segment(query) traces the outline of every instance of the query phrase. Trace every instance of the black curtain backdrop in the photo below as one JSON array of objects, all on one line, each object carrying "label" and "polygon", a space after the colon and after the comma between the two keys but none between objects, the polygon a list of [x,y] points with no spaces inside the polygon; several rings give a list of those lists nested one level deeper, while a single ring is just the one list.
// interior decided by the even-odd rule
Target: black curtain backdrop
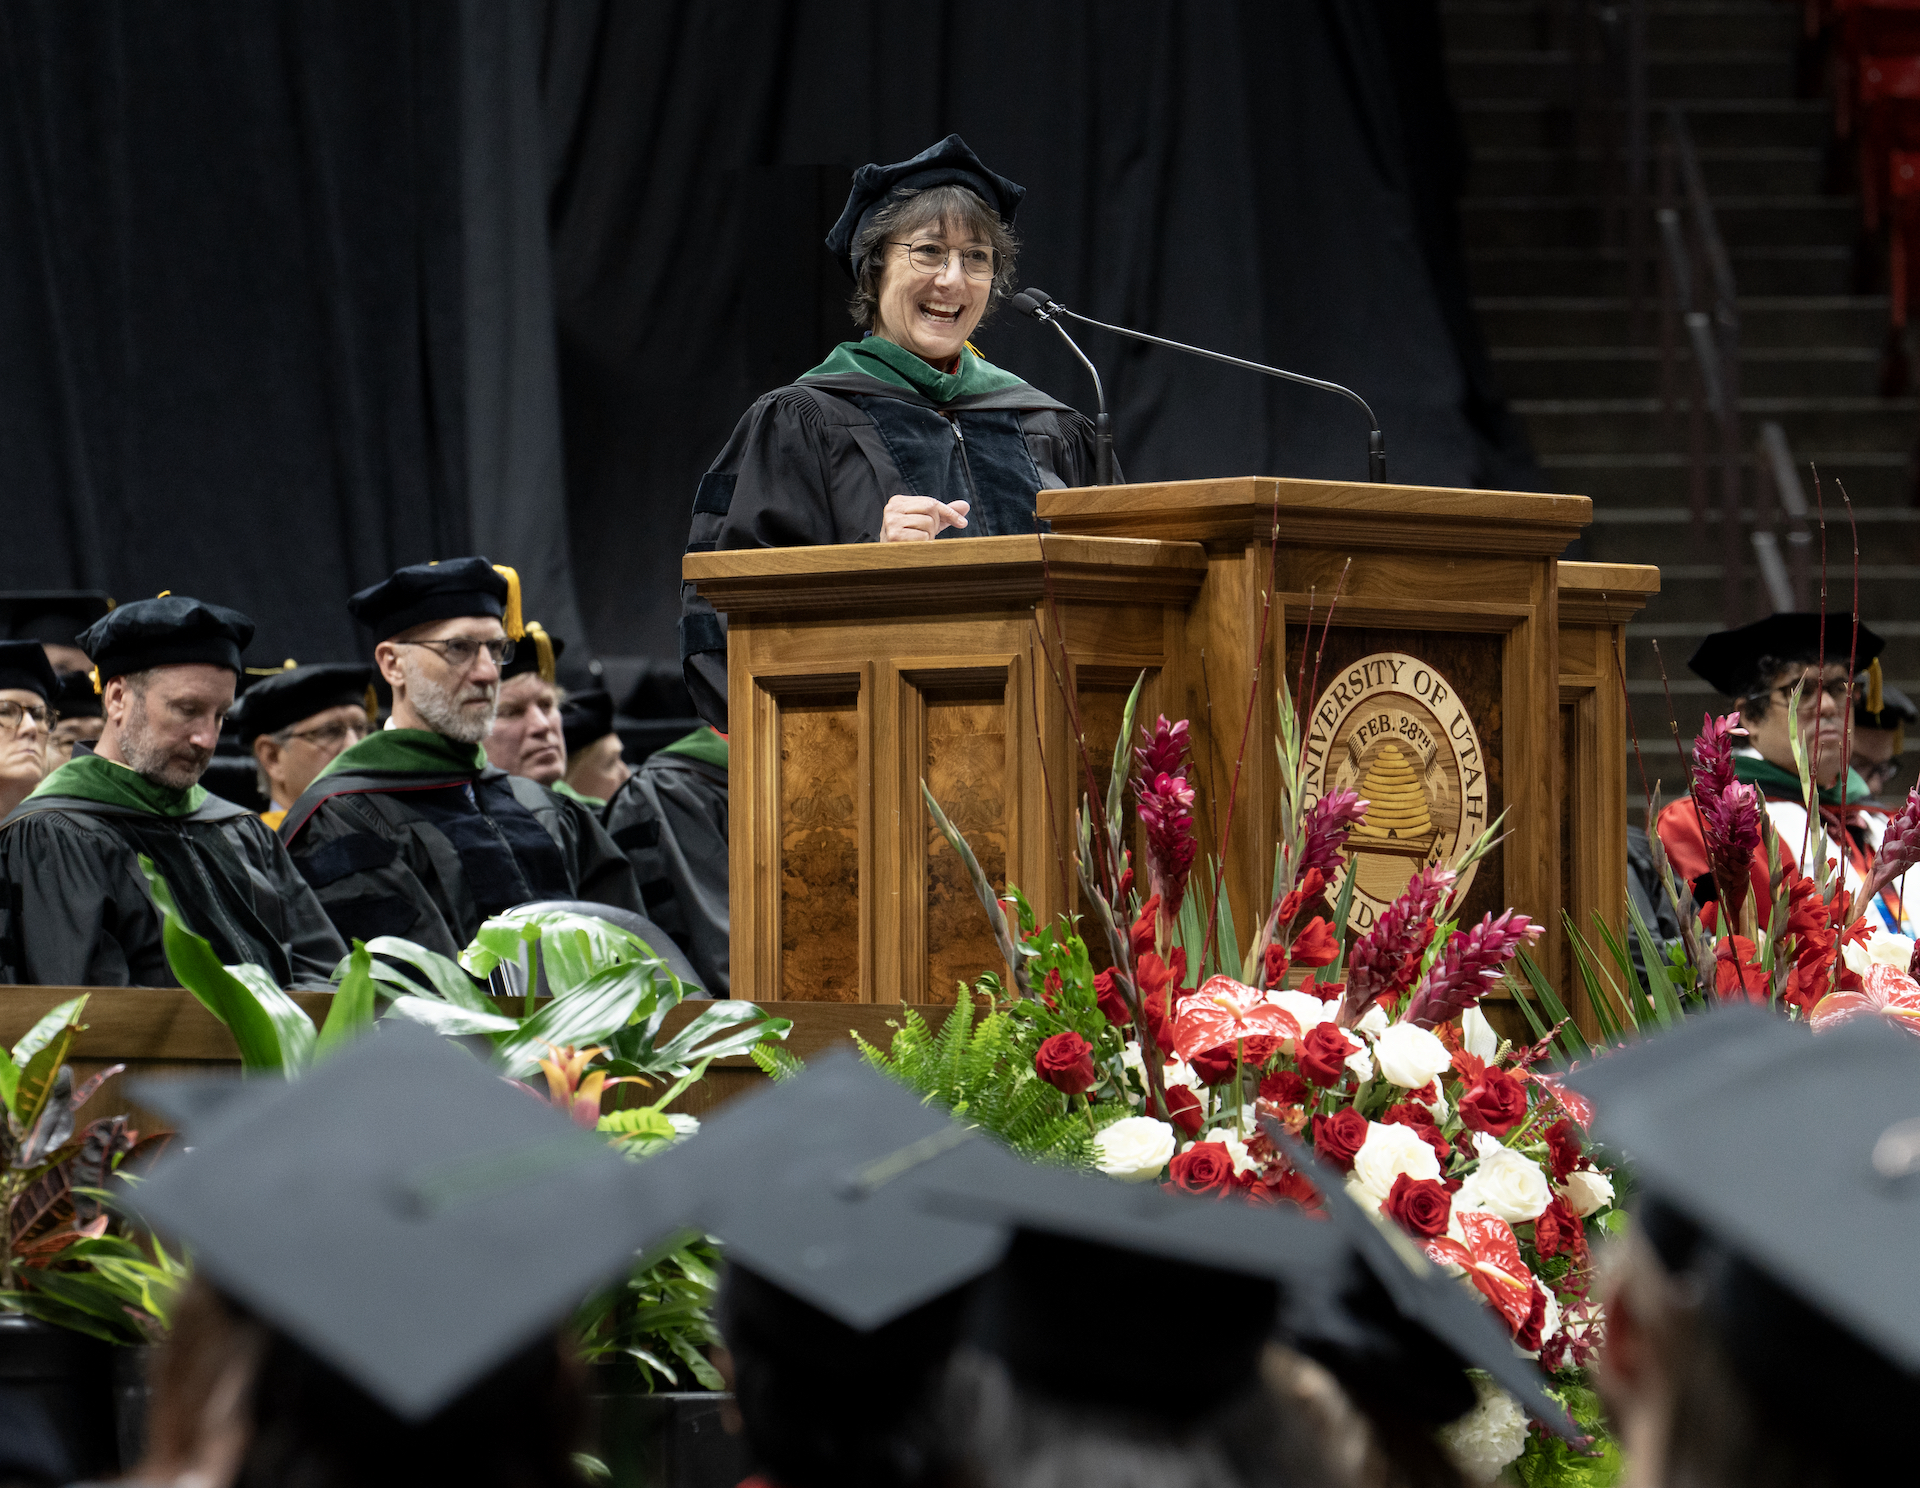
[{"label": "black curtain backdrop", "polygon": [[[12,521],[0,558],[0,588],[101,586],[125,599],[167,588],[236,604],[262,622],[250,662],[349,655],[360,649],[343,598],[400,563],[480,549],[523,570],[530,613],[607,654],[673,656],[679,560],[696,480],[751,399],[807,369],[849,333],[845,277],[819,246],[859,162],[902,158],[952,130],[1029,189],[1021,276],[1087,313],[1355,385],[1381,414],[1396,479],[1444,484],[1532,485],[1531,463],[1492,385],[1467,298],[1453,206],[1465,157],[1444,88],[1434,0],[1062,0],[1048,5],[857,0],[601,0],[4,0],[0,8],[0,483]],[[1362,476],[1365,428],[1344,401],[1087,332],[1082,342],[1107,375],[1121,462],[1134,479],[1247,472]],[[1045,329],[1003,313],[976,338],[988,356],[1071,402],[1091,406],[1084,374]]]}]

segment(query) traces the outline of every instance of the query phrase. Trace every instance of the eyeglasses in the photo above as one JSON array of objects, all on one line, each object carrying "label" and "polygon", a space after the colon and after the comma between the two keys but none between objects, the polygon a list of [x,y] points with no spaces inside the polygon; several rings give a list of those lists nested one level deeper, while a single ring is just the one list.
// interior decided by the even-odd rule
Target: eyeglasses
[{"label": "eyeglasses", "polygon": [[1850,702],[1858,688],[1853,680],[1843,677],[1828,680],[1815,686],[1809,685],[1805,680],[1769,689],[1769,696],[1777,695],[1784,701],[1790,701],[1796,687],[1804,687],[1799,706],[1805,712],[1816,708],[1821,695],[1844,707]]},{"label": "eyeglasses", "polygon": [[1858,766],[1859,771],[1871,791],[1878,793],[1899,774],[1902,768],[1902,761],[1897,757],[1875,764]]},{"label": "eyeglasses", "polygon": [[324,749],[335,748],[350,738],[354,743],[366,737],[370,731],[369,726],[363,723],[349,722],[337,722],[314,729],[303,731],[289,731],[285,737],[289,740],[298,739]]},{"label": "eyeglasses", "polygon": [[997,257],[994,250],[986,248],[951,249],[942,244],[930,242],[910,243],[888,239],[892,245],[907,248],[909,260],[917,271],[930,276],[942,273],[957,252],[964,275],[973,280],[990,280],[996,271]]},{"label": "eyeglasses", "polygon": [[17,733],[24,718],[30,718],[43,732],[49,727],[51,712],[46,705],[23,705],[13,700],[0,700],[0,728],[9,733]]},{"label": "eyeglasses", "polygon": [[482,642],[467,638],[458,638],[395,643],[421,646],[434,650],[454,670],[464,673],[473,667],[483,648],[496,666],[505,667],[515,656],[515,642],[509,638],[502,637]]}]

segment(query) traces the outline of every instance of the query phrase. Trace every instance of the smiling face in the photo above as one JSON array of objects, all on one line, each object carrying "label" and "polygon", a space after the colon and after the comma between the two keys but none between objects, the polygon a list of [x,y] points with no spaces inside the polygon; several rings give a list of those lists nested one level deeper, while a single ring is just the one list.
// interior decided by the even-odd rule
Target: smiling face
[{"label": "smiling face", "polygon": [[[970,235],[960,223],[949,220],[927,224],[880,248],[887,255],[878,290],[874,332],[944,370],[962,350],[988,306],[994,281],[969,277],[962,268],[961,253],[992,248],[984,238]],[[911,248],[935,244],[946,250],[946,265],[933,274],[921,271],[912,261]]]}]

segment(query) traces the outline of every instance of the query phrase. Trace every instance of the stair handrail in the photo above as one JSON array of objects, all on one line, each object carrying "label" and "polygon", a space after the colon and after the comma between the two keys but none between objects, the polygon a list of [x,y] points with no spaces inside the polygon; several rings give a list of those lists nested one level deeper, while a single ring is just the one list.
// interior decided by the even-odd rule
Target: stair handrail
[{"label": "stair handrail", "polygon": [[1740,324],[1737,286],[1683,109],[1668,106],[1660,172],[1661,204],[1653,214],[1659,245],[1662,427],[1670,431],[1680,400],[1680,333],[1684,331],[1691,374],[1687,397],[1689,493],[1695,542],[1705,545],[1709,516],[1718,518],[1723,566],[1722,618],[1729,627],[1744,619],[1748,543],[1742,542],[1744,454],[1740,417]]},{"label": "stair handrail", "polygon": [[1756,478],[1755,525],[1751,538],[1761,579],[1774,612],[1807,610],[1813,534],[1810,524],[1810,508],[1782,425],[1770,420],[1762,424],[1756,444],[1755,474]]}]

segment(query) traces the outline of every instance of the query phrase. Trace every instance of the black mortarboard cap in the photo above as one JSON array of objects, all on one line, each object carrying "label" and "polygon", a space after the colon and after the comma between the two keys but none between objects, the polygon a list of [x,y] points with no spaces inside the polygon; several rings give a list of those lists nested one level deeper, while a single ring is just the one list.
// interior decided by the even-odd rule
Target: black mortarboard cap
[{"label": "black mortarboard cap", "polygon": [[40,642],[36,640],[0,641],[0,689],[16,689],[36,692],[50,704],[57,694],[59,686],[57,677]]},{"label": "black mortarboard cap", "polygon": [[958,1124],[849,1052],[817,1059],[802,1073],[767,1090],[736,1100],[706,1122],[698,1136],[637,1166],[633,1174],[656,1221],[654,1239],[680,1227],[717,1235],[730,1257],[822,1311],[859,1330],[877,1328],[991,1269],[1005,1247],[1005,1230],[993,1225],[928,1213],[892,1175],[935,1162],[943,1165],[962,1148],[985,1147],[989,1139]]},{"label": "black mortarboard cap", "polygon": [[354,594],[347,604],[350,611],[380,642],[420,625],[453,618],[484,617],[500,618],[509,636],[518,642],[523,632],[518,575],[511,569],[491,564],[485,557],[474,556],[405,566],[387,579]]},{"label": "black mortarboard cap", "polygon": [[76,646],[79,633],[112,610],[115,601],[104,592],[87,590],[49,590],[0,593],[0,632],[10,639],[35,641],[44,644]]},{"label": "black mortarboard cap", "polygon": [[502,669],[502,680],[524,674],[536,673],[551,684],[557,680],[557,663],[567,644],[563,638],[549,634],[539,622],[530,620],[524,626],[524,638],[517,643],[514,654]]},{"label": "black mortarboard cap", "polygon": [[1856,696],[1855,722],[1858,727],[1890,730],[1903,725],[1911,725],[1920,721],[1920,709],[1907,694],[1892,685],[1883,683],[1881,687],[1882,707],[1876,712],[1868,710],[1869,689],[1862,689]]},{"label": "black mortarboard cap", "polygon": [[961,185],[975,192],[1010,228],[1027,190],[988,169],[958,135],[954,133],[908,160],[888,165],[869,163],[856,170],[845,209],[824,241],[836,260],[857,280],[860,266],[853,258],[854,246],[874,213],[902,190],[921,190],[944,185]]},{"label": "black mortarboard cap", "polygon": [[51,700],[58,715],[63,718],[101,717],[103,712],[101,697],[94,687],[91,676],[85,672],[63,672],[58,675],[56,695]]},{"label": "black mortarboard cap", "polygon": [[167,594],[120,605],[76,637],[75,644],[92,660],[99,681],[153,667],[192,664],[222,666],[242,675],[241,653],[254,636],[254,621],[239,611],[180,595]]},{"label": "black mortarboard cap", "polygon": [[256,738],[285,729],[330,708],[346,705],[365,706],[374,671],[370,665],[346,663],[321,663],[297,666],[262,676],[250,684],[228,716],[244,745],[251,745]]},{"label": "black mortarboard cap", "polygon": [[571,755],[577,754],[614,731],[614,703],[611,695],[600,687],[568,696],[562,710],[563,730],[567,752]]},{"label": "black mortarboard cap", "polygon": [[[1920,1375],[1920,1294],[1903,1279],[1920,1227],[1920,1041],[1868,1016],[1817,1035],[1761,1009],[1742,1007],[1700,1017],[1571,1073],[1566,1081],[1595,1105],[1594,1135],[1627,1159],[1647,1209],[1661,1210],[1651,1237],[1669,1265],[1731,1255],[1908,1376]],[[1751,1310],[1758,1289],[1750,1281],[1714,1319],[1725,1329]],[[1818,1356],[1808,1356],[1790,1370],[1803,1379],[1823,1368]],[[1673,1239],[1688,1226],[1693,1232],[1683,1254]]]},{"label": "black mortarboard cap", "polygon": [[384,1024],[264,1102],[244,1092],[246,1121],[211,1120],[190,1151],[165,1159],[127,1201],[150,1225],[191,1248],[197,1270],[236,1301],[311,1351],[403,1418],[423,1421],[565,1316],[589,1290],[628,1266],[646,1221],[632,1166],[604,1142],[495,1076],[452,1043],[406,1024]]},{"label": "black mortarboard cap", "polygon": [[1759,661],[1766,656],[1790,663],[1824,661],[1846,665],[1851,657],[1856,669],[1867,667],[1884,649],[1886,641],[1846,612],[1780,612],[1735,629],[1712,633],[1705,638],[1688,661],[1689,668],[1727,698],[1741,699],[1764,687],[1770,679],[1760,675]]}]

